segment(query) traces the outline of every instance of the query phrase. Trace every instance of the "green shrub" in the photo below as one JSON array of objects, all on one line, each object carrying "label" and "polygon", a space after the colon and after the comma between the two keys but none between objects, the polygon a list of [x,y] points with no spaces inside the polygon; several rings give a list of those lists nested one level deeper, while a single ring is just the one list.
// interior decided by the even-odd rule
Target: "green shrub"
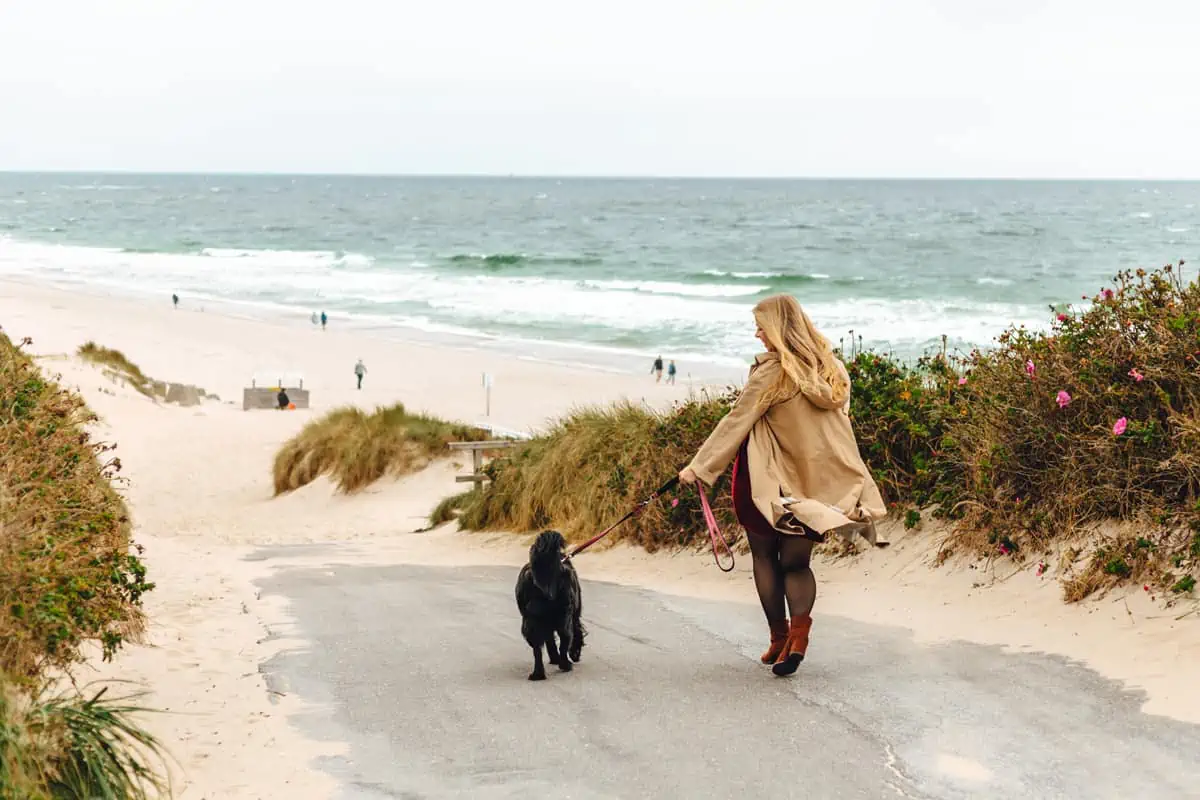
[{"label": "green shrub", "polygon": [[119,459],[107,455],[115,446],[93,442],[84,425],[94,419],[80,397],[46,378],[18,346],[0,333],[0,521],[0,670],[14,676],[36,676],[48,667],[66,668],[80,658],[80,646],[87,641],[98,641],[107,660],[127,636],[138,633],[144,624],[140,608],[143,594],[153,588],[137,555],[131,551],[131,527],[126,505],[110,483],[120,468]]}]

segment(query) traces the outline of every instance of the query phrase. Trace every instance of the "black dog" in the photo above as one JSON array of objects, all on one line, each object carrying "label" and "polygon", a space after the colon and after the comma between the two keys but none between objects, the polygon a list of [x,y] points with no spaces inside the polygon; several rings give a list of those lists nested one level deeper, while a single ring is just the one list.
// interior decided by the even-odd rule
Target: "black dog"
[{"label": "black dog", "polygon": [[[546,676],[542,653],[544,644],[550,662],[564,672],[572,669],[572,661],[579,662],[586,633],[581,622],[582,600],[578,577],[570,561],[563,562],[565,539],[559,531],[548,530],[539,534],[530,548],[530,561],[520,570],[515,589],[517,605],[522,617],[522,636],[533,649],[534,667],[528,680],[544,680]],[[556,648],[554,634],[560,639]]]}]

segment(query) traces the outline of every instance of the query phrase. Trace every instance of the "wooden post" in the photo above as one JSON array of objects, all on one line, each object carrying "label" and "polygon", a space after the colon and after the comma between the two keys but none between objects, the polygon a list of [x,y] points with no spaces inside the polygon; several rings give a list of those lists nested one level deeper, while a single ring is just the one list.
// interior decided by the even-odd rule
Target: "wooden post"
[{"label": "wooden post", "polygon": [[478,492],[481,490],[484,477],[482,471],[482,451],[476,448],[472,453],[474,485],[474,491]]}]

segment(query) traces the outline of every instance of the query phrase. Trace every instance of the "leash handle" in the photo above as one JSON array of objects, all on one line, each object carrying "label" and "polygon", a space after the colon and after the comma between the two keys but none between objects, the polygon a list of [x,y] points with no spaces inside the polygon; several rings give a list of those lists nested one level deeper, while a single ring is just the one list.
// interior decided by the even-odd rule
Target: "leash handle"
[{"label": "leash handle", "polygon": [[[732,571],[735,566],[735,558],[730,546],[724,537],[720,530],[714,514],[711,509],[706,492],[700,485],[697,489],[700,498],[701,506],[710,538],[714,560],[720,570],[727,573]],[[729,558],[729,564],[728,568],[722,565],[721,559],[718,553],[718,541],[724,549]]]}]

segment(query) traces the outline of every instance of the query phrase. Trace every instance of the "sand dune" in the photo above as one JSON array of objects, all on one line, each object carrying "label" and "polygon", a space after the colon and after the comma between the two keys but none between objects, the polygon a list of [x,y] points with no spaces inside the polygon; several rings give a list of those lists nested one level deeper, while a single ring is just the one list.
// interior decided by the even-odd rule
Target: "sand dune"
[{"label": "sand dune", "polygon": [[[170,712],[151,721],[180,762],[175,786],[181,798],[332,797],[335,783],[313,764],[318,756],[339,752],[339,745],[305,739],[287,720],[304,709],[296,698],[271,693],[257,667],[279,649],[291,646],[287,609],[257,595],[253,584],[265,568],[248,557],[260,546],[336,541],[340,563],[518,564],[525,558],[526,537],[462,534],[448,526],[421,534],[427,513],[442,497],[459,489],[452,476],[461,469],[449,458],[400,481],[382,481],[351,497],[336,494],[324,478],[286,496],[272,499],[270,465],[277,448],[312,415],[344,403],[395,403],[469,421],[482,417],[481,371],[496,375],[492,419],[511,428],[531,429],[573,405],[632,396],[660,406],[686,395],[686,387],[655,386],[648,376],[621,376],[506,359],[492,354],[384,341],[298,324],[259,322],[46,288],[0,282],[0,323],[11,337],[31,336],[44,365],[82,392],[99,416],[101,437],[118,442],[137,530],[156,589],[147,599],[151,644],[131,648],[95,673],[144,683],[154,691],[148,703]],[[1200,620],[1190,607],[1163,608],[1140,591],[1066,607],[1055,582],[1031,572],[995,574],[961,565],[930,571],[930,534],[893,530],[891,549],[819,564],[819,613],[908,627],[919,642],[955,639],[1059,653],[1149,693],[1145,711],[1200,722],[1200,698],[1192,673],[1200,658]],[[746,558],[731,575],[720,574],[706,553],[649,554],[618,546],[589,552],[578,565],[585,578],[640,585],[678,595],[727,598],[756,603]],[[196,384],[236,403],[207,401],[189,408],[157,403],[69,355],[87,339],[122,350],[152,378]],[[286,364],[302,371],[313,394],[313,412],[242,412],[238,400],[243,383],[262,364]],[[361,355],[370,370],[363,392],[354,390],[353,363]],[[321,557],[298,552],[293,561],[318,563]]]}]

